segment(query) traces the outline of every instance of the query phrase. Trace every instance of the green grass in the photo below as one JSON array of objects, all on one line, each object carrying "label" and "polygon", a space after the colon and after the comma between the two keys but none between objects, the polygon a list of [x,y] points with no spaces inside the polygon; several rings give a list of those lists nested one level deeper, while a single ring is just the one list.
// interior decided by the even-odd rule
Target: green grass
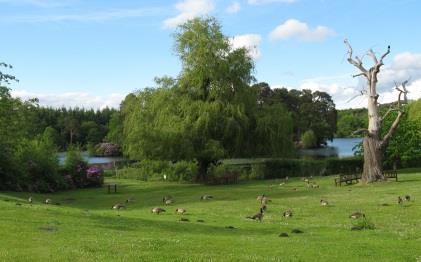
[{"label": "green grass", "polygon": [[[210,186],[126,180],[114,180],[108,177],[106,182],[120,184],[120,194],[107,194],[105,188],[80,190],[54,194],[32,195],[36,201],[32,206],[26,203],[29,193],[0,192],[0,261],[189,261],[421,261],[421,173],[400,174],[400,182],[387,182],[366,186],[357,185],[333,187],[333,177],[314,178],[321,188],[309,190],[300,179],[292,179],[287,185],[279,186],[279,181],[259,181],[230,186]],[[262,223],[244,219],[248,215],[254,215],[260,207],[255,197],[264,192],[274,200],[269,205]],[[355,222],[347,217],[356,210],[366,214],[368,220],[375,225],[375,230],[350,231]],[[166,208],[168,212],[161,215],[153,215],[150,211],[152,207],[161,206],[163,195],[172,195],[176,201],[174,205]],[[119,213],[110,207],[114,204],[131,197],[136,200]],[[188,212],[185,216],[191,222],[179,222],[180,216],[173,213],[176,207],[186,208]],[[397,206],[396,196],[410,194],[414,200]],[[282,218],[281,213],[290,207],[295,215],[288,219]],[[199,197],[204,194],[214,195],[215,199],[207,202],[200,202]],[[41,202],[48,197],[62,205],[46,205]],[[321,198],[329,201],[330,206],[322,207],[318,204]],[[292,234],[291,230],[296,228],[303,230],[303,234]],[[278,236],[282,232],[288,233],[289,237],[282,238]],[[232,226],[237,229],[227,229],[226,226]],[[204,223],[195,222],[202,218]],[[382,206],[385,202],[391,206]]]}]

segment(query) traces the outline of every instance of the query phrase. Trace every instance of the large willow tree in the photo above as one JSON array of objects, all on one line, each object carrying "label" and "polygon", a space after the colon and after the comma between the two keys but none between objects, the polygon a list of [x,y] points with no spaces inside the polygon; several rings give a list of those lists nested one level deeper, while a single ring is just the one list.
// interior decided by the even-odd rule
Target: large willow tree
[{"label": "large willow tree", "polygon": [[[222,34],[220,26],[214,18],[197,19],[190,20],[179,28],[175,35],[175,50],[182,63],[182,69],[177,79],[166,77],[156,79],[157,88],[144,90],[128,96],[122,104],[122,115],[124,122],[124,149],[131,159],[195,160],[198,164],[201,177],[204,180],[209,165],[224,157],[252,156],[256,154],[278,156],[291,152],[291,143],[292,121],[286,110],[281,106],[271,109],[258,109],[256,99],[256,92],[249,86],[254,80],[252,73],[254,66],[252,59],[248,56],[246,49],[232,49],[227,37]],[[263,149],[262,143],[269,146]]]}]

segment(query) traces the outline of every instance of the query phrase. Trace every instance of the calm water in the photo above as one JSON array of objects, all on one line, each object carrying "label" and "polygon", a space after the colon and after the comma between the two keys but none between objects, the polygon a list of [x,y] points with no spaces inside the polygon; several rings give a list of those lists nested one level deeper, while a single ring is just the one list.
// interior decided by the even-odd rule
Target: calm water
[{"label": "calm water", "polygon": [[[89,156],[88,152],[82,152],[82,156],[88,163],[89,164],[104,164],[122,161],[125,159],[121,157],[93,157]],[[63,164],[65,159],[65,152],[60,152],[62,153],[58,153],[58,157],[60,164]]]},{"label": "calm water", "polygon": [[303,156],[326,157],[349,157],[354,155],[352,148],[362,141],[362,138],[336,138],[331,141],[328,141],[328,145],[324,148],[314,149],[301,150],[299,154]]}]

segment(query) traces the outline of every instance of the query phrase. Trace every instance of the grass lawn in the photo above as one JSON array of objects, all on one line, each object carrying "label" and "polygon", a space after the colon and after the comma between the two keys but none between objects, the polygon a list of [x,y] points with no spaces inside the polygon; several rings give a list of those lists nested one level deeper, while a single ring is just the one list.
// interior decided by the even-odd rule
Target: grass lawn
[{"label": "grass lawn", "polygon": [[[107,179],[106,183],[119,183],[119,194],[107,194],[105,188],[80,190],[53,194],[32,194],[35,202],[32,206],[27,203],[28,193],[0,192],[0,261],[211,261],[421,261],[421,173],[400,174],[400,182],[387,182],[366,186],[357,185],[337,187],[333,186],[333,177],[314,178],[321,188],[310,189],[299,179],[291,179],[286,185],[280,186],[280,181],[256,181],[230,186],[214,186]],[[353,222],[348,216],[355,211],[362,211],[375,226],[375,230],[350,231]],[[256,213],[260,206],[255,196],[266,193],[272,199],[262,223],[244,218]],[[163,195],[172,195],[176,201],[174,205],[165,208],[167,212],[160,215],[151,214],[151,208],[162,205]],[[116,203],[124,201],[132,196],[135,201],[128,204],[127,209],[118,212],[110,208]],[[180,222],[181,216],[174,213],[177,207],[188,209],[185,216],[191,222]],[[413,201],[397,204],[398,195],[411,195]],[[214,200],[204,202],[198,199],[205,194],[214,195]],[[294,214],[292,218],[283,218],[281,213],[290,208]],[[61,205],[46,205],[42,203],[47,197]],[[319,206],[320,199],[327,199],[331,205],[325,207]],[[303,230],[303,234],[294,234],[290,231],[296,228]],[[281,232],[289,233],[289,237],[278,237]],[[235,229],[225,228],[232,225]]]}]

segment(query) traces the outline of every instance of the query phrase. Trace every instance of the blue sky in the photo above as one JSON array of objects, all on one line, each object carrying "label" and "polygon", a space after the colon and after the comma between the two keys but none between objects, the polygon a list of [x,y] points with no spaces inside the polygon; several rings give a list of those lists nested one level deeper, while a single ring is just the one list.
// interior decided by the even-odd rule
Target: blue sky
[{"label": "blue sky", "polygon": [[410,78],[410,98],[419,98],[421,93],[421,2],[416,0],[373,0],[369,1],[307,0],[182,0],[178,1],[148,0],[139,1],[129,0],[0,0],[0,27],[2,38],[0,46],[0,60],[15,65],[13,72],[21,81],[12,85],[14,95],[26,98],[36,96],[40,98],[40,104],[58,106],[62,105],[92,107],[117,106],[122,98],[131,91],[153,85],[153,77],[165,75],[176,76],[180,70],[180,64],[173,52],[173,33],[177,24],[196,16],[213,15],[221,22],[225,34],[230,37],[234,47],[246,46],[250,48],[250,53],[255,59],[257,80],[267,82],[274,87],[305,88],[330,92],[339,108],[365,106],[364,98],[360,97],[348,102],[364,86],[362,81],[351,77],[356,71],[345,59],[347,50],[343,43],[343,38],[348,38],[357,54],[365,57],[364,62],[369,66],[370,60],[364,55],[370,47],[379,55],[390,44],[393,52],[385,61],[384,71],[380,77],[379,87],[384,103],[395,99],[394,81],[402,81]]}]

